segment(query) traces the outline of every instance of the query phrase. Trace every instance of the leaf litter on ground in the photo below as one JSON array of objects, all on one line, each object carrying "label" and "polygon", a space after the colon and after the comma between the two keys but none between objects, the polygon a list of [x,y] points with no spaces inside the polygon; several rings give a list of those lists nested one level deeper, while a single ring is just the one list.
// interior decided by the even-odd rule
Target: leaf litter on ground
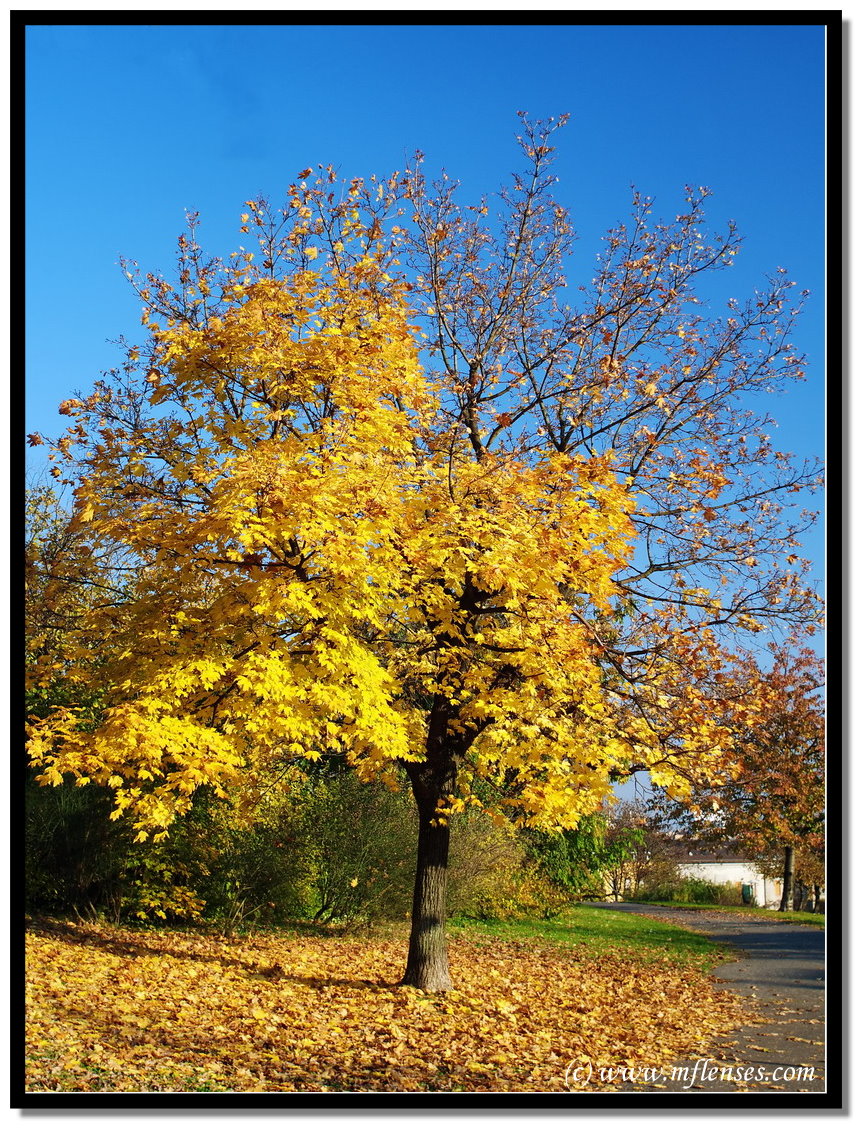
[{"label": "leaf litter on ground", "polygon": [[[144,931],[106,925],[43,921],[28,931],[27,1023],[27,1092],[419,1092],[566,1092],[585,1087],[565,1075],[569,1064],[662,1067],[700,1057],[721,1037],[756,1019],[741,1002],[697,968],[660,956],[651,961],[625,950],[596,954],[537,941],[503,940],[463,932],[449,944],[455,991],[434,995],[401,985],[405,940],[263,932],[232,938],[170,930]],[[616,1090],[617,1084],[593,1079],[590,1090]]]}]

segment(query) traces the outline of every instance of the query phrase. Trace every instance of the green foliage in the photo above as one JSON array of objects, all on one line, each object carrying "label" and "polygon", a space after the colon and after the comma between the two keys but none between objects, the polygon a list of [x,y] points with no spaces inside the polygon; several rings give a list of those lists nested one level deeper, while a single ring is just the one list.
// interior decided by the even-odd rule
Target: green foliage
[{"label": "green foliage", "polygon": [[110,820],[112,802],[108,791],[95,786],[77,787],[69,780],[48,791],[31,781],[27,785],[25,799],[25,898],[28,911],[72,912],[84,916],[105,916],[116,922],[133,919],[196,919],[205,904],[194,888],[206,868],[207,851],[190,820],[181,823],[164,844],[134,844],[128,823]]},{"label": "green foliage", "polygon": [[[251,820],[241,824],[229,806],[201,790],[190,813],[177,822],[164,842],[134,843],[128,822],[109,820],[112,805],[108,792],[95,786],[75,787],[70,781],[50,790],[30,783],[27,792],[27,910],[102,917],[117,923],[147,920],[186,922],[204,918],[226,930],[300,920],[342,925],[405,919],[411,909],[417,817],[407,796],[329,766],[261,802]],[[567,899],[526,856],[524,845],[512,828],[497,826],[485,813],[474,811],[453,816],[448,906],[451,914],[501,918],[530,914],[545,916],[558,912]]]},{"label": "green foliage", "polygon": [[701,905],[739,905],[743,904],[741,886],[731,882],[717,883],[698,878],[679,877],[670,880],[641,888],[637,895],[638,899],[650,901],[677,902],[691,903]]},{"label": "green foliage", "polygon": [[286,825],[286,835],[297,839],[299,851],[307,857],[311,873],[309,914],[315,922],[357,922],[402,917],[410,911],[414,868],[413,848],[416,837],[416,821],[406,798],[378,784],[364,782],[344,772],[310,779],[298,795],[300,813]]},{"label": "green foliage", "polygon": [[69,782],[47,791],[29,779],[25,791],[25,899],[28,910],[58,912],[93,910],[107,907],[120,882],[130,847],[128,833],[108,819],[112,804],[109,792],[95,787],[77,788]]},{"label": "green foliage", "polygon": [[225,806],[215,806],[209,817],[212,859],[207,874],[199,883],[198,891],[204,902],[204,915],[230,932],[243,925],[284,922],[305,915],[309,897],[310,869],[306,856],[298,850],[296,839],[284,831],[284,823],[270,816],[246,826],[236,826]]},{"label": "green foliage", "polygon": [[527,838],[530,853],[537,866],[552,888],[570,900],[581,899],[602,894],[610,888],[617,892],[620,888],[622,867],[634,859],[646,840],[642,829],[625,823],[611,810],[585,816],[576,828],[555,833],[531,831]]},{"label": "green foliage", "polygon": [[583,820],[577,829],[554,833],[531,831],[527,839],[530,853],[552,886],[578,899],[588,894],[602,891],[602,882],[599,875],[599,853],[603,845],[602,836],[597,833],[595,816]]}]

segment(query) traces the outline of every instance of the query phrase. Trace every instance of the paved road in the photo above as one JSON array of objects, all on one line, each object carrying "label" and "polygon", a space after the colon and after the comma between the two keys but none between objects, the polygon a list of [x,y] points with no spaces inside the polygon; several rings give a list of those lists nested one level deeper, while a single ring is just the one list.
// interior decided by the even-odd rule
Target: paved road
[{"label": "paved road", "polygon": [[[696,931],[736,948],[738,957],[715,968],[713,975],[731,991],[744,996],[764,1017],[764,1022],[729,1036],[712,1054],[721,1064],[762,1067],[765,1074],[792,1075],[790,1067],[814,1067],[814,1081],[777,1080],[768,1085],[750,1086],[748,1092],[825,1092],[825,935],[819,927],[712,911],[692,911],[624,902],[599,903],[594,906],[651,916]],[[703,1091],[740,1091],[736,1084],[703,1083]],[[669,1085],[670,1091],[683,1091],[680,1082]],[[702,1084],[697,1078],[692,1086],[695,1091]]]}]

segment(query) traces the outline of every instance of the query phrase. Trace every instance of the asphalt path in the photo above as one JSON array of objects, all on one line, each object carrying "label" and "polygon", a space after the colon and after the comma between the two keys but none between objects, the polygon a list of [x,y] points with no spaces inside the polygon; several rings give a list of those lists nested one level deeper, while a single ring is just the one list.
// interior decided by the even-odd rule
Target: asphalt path
[{"label": "asphalt path", "polygon": [[[634,903],[597,903],[592,906],[644,915],[696,931],[735,949],[736,957],[714,968],[713,975],[726,989],[747,999],[750,1005],[763,1020],[728,1036],[707,1054],[713,1064],[737,1067],[742,1078],[752,1066],[751,1082],[710,1080],[710,1066],[692,1065],[693,1078],[685,1091],[681,1082],[668,1082],[663,1088],[677,1092],[825,1092],[825,936],[821,927],[709,910],[694,911]],[[628,1091],[643,1089],[635,1084]],[[814,1080],[806,1080],[812,1070]]]}]

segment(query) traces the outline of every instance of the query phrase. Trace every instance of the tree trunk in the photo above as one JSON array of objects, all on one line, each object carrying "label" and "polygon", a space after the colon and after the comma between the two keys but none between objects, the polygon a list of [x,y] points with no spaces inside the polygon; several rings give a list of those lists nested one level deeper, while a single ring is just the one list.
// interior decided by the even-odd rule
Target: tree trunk
[{"label": "tree trunk", "polygon": [[780,904],[780,910],[785,911],[789,910],[791,901],[793,896],[793,892],[795,873],[795,849],[791,846],[787,846],[784,851],[784,866],[782,894]]},{"label": "tree trunk", "polygon": [[448,732],[449,718],[447,704],[443,697],[438,697],[432,712],[425,762],[405,764],[418,810],[418,844],[411,927],[407,964],[402,983],[428,991],[439,992],[451,990],[445,929],[446,915],[446,888],[450,830],[449,825],[438,824],[437,808],[442,800],[455,790],[457,752],[453,749]]},{"label": "tree trunk", "polygon": [[432,825],[430,809],[419,805],[418,849],[412,915],[412,923],[407,964],[402,983],[428,991],[447,991],[453,989],[449,971],[445,929],[446,913],[446,885],[450,830],[449,825]]}]

